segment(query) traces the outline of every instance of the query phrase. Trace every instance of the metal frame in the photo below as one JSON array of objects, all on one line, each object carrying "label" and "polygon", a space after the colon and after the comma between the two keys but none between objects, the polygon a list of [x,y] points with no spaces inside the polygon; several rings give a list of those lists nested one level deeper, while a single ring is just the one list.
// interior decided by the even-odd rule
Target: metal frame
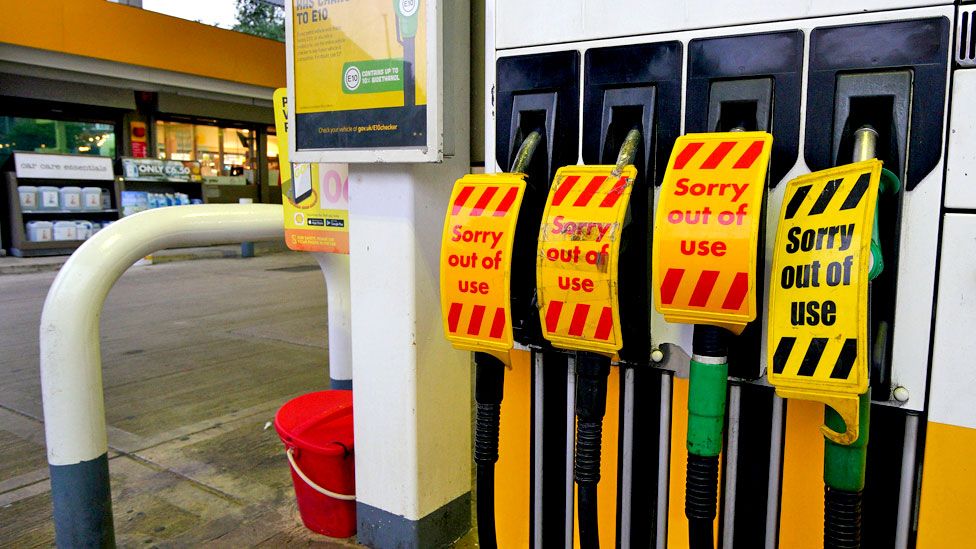
[{"label": "metal frame", "polygon": [[118,221],[86,241],[62,267],[47,295],[40,323],[40,368],[47,453],[50,470],[56,541],[59,547],[115,545],[108,471],[107,443],[99,334],[99,322],[104,301],[114,284],[133,263],[150,253],[166,248],[283,239],[282,210],[281,205],[251,204],[247,205],[200,205],[150,210]]},{"label": "metal frame", "polygon": [[[408,163],[441,162],[445,154],[450,156],[454,153],[449,143],[445,146],[446,139],[444,118],[443,63],[444,10],[440,0],[424,0],[426,4],[427,92],[427,146],[422,148],[405,147],[401,148],[309,149],[297,150],[297,139],[289,140],[289,154],[292,162],[386,163]],[[289,105],[295,105],[294,48],[292,13],[294,0],[286,0],[285,5],[285,15],[287,94]],[[296,109],[292,107],[288,109],[288,126],[296,129],[295,121]]]}]

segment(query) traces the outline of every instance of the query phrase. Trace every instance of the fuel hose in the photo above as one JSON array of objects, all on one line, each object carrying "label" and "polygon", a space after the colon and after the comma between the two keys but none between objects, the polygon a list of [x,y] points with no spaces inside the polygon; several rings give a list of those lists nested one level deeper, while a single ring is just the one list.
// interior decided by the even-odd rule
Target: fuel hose
[{"label": "fuel hose", "polygon": [[693,339],[693,355],[691,360],[688,408],[687,462],[686,475],[685,513],[689,523],[689,549],[711,549],[713,545],[713,526],[716,515],[718,478],[718,460],[722,450],[728,367],[727,357],[730,332],[722,328],[708,325],[695,325]]},{"label": "fuel hose", "polygon": [[[474,456],[476,467],[476,509],[479,546],[489,549],[497,549],[494,506],[494,468],[499,456],[498,452],[500,423],[500,413],[504,390],[504,377],[505,363],[490,353],[476,352],[474,356],[475,364],[475,394],[476,410]],[[512,167],[512,172],[525,172],[541,139],[539,131],[532,131],[524,139],[519,149]]]},{"label": "fuel hose", "polygon": [[498,453],[501,404],[503,397],[505,363],[489,353],[475,352],[475,384],[476,416],[474,456],[476,467],[476,507],[479,543],[482,548],[497,549],[494,509],[494,466],[498,459]]},{"label": "fuel hose", "polygon": [[[608,356],[590,352],[577,352],[576,406],[577,426],[576,449],[574,459],[574,478],[577,485],[578,517],[581,549],[596,549],[600,547],[597,488],[600,478],[603,421],[606,410],[607,385],[611,362]],[[611,176],[619,177],[625,166],[632,163],[641,137],[639,130],[635,128],[627,133],[621,146]]]},{"label": "fuel hose", "polygon": [[581,549],[590,549],[599,548],[597,489],[600,478],[600,470],[603,420],[606,409],[607,382],[610,370],[610,358],[603,355],[587,352],[579,352],[577,356],[577,379],[576,398],[577,436],[574,469],[574,476],[577,486],[579,531]]}]

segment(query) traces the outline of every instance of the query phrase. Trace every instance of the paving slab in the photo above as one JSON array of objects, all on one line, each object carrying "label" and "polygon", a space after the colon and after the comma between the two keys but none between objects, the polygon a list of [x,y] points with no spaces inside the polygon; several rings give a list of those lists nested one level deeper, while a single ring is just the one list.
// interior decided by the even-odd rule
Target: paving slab
[{"label": "paving slab", "polygon": [[[278,407],[297,394],[328,388],[327,315],[324,278],[311,256],[294,253],[274,253],[247,259],[224,257],[131,267],[108,295],[101,320],[101,342],[115,526],[120,547],[355,547],[354,540],[337,540],[314,534],[301,526],[283,448],[273,428],[266,428]],[[49,547],[53,542],[50,491],[44,446],[37,335],[44,298],[56,271],[0,275],[0,547]],[[457,543],[456,547],[477,547],[473,532]]]}]

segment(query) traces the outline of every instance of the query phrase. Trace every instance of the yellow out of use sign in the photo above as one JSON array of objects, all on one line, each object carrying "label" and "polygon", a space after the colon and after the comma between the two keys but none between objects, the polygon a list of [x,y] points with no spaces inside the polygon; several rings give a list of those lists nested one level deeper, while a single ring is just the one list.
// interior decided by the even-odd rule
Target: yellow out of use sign
[{"label": "yellow out of use sign", "polygon": [[868,357],[868,280],[872,231],[882,166],[879,160],[869,160],[801,176],[788,183],[777,232],[770,285],[768,378],[780,396],[824,402],[837,410],[847,423],[850,443],[857,439],[858,396],[867,391],[869,380]]},{"label": "yellow out of use sign", "polygon": [[618,301],[617,275],[621,231],[636,173],[635,166],[626,166],[620,174],[613,175],[614,166],[572,166],[559,169],[549,193],[540,231],[537,261],[537,285],[544,336],[556,347],[573,350],[584,350],[614,355],[622,346]]},{"label": "yellow out of use sign", "polygon": [[456,182],[448,207],[442,240],[440,274],[442,313],[446,337],[456,348],[491,353],[508,362],[508,352],[513,346],[510,298],[510,280],[515,227],[525,187],[524,174],[468,174]]},{"label": "yellow out of use sign", "polygon": [[756,260],[763,194],[773,136],[764,132],[686,134],[676,141],[660,191],[655,219],[652,255],[652,276],[655,306],[668,322],[718,325],[738,334],[756,317]]}]

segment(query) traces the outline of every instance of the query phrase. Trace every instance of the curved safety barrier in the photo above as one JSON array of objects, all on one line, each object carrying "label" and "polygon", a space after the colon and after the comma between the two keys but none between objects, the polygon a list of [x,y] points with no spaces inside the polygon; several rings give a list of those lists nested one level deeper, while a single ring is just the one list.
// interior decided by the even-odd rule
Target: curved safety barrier
[{"label": "curved safety barrier", "polygon": [[56,541],[59,547],[114,546],[99,333],[99,320],[105,298],[119,277],[137,260],[156,251],[169,248],[284,239],[281,205],[245,204],[183,206],[146,211],[114,223],[85,242],[63,266],[51,287],[45,302],[40,324],[40,365],[47,451],[50,470]]}]

